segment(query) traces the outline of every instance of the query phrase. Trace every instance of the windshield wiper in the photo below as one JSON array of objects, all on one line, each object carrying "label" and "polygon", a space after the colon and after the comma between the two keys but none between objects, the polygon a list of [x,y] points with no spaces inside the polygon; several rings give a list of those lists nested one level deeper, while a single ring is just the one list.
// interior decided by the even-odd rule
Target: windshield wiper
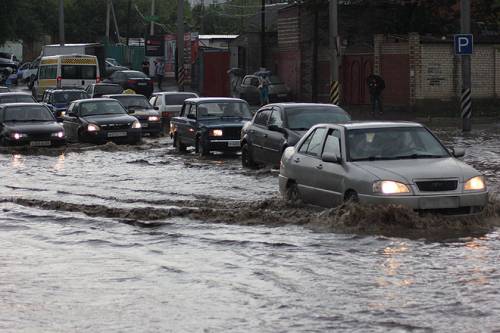
[{"label": "windshield wiper", "polygon": [[405,155],[393,157],[396,159],[410,159],[427,158],[441,158],[445,157],[443,155],[425,154],[420,154],[414,153],[416,154]]},{"label": "windshield wiper", "polygon": [[389,157],[382,157],[371,156],[364,158],[352,159],[353,162],[360,161],[368,161],[385,160],[392,160],[397,158]]}]

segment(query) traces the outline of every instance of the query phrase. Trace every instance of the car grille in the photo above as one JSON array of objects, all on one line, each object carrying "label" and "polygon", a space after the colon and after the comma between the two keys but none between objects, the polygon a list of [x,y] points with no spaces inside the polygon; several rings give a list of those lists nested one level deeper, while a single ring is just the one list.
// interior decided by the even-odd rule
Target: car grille
[{"label": "car grille", "polygon": [[38,134],[29,134],[28,136],[30,140],[38,141],[42,141],[51,140],[51,133],[42,133]]},{"label": "car grille", "polygon": [[106,130],[117,130],[126,129],[130,128],[131,124],[123,123],[125,124],[107,124],[99,125],[101,129]]},{"label": "car grille", "polygon": [[425,192],[451,191],[456,190],[458,185],[458,180],[431,180],[429,181],[416,181],[416,184],[420,191]]},{"label": "car grille", "polygon": [[241,137],[241,131],[242,127],[224,127],[223,129],[222,127],[223,133],[223,139],[235,140],[239,140]]}]

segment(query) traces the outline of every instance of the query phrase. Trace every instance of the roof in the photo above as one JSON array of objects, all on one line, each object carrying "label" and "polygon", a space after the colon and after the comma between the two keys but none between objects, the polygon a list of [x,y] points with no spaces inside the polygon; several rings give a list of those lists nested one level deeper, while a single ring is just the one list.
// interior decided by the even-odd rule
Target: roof
[{"label": "roof", "polygon": [[4,108],[2,107],[16,106],[20,107],[25,106],[37,106],[46,107],[42,104],[33,102],[34,103],[6,103],[0,104],[1,107]]},{"label": "roof", "polygon": [[117,102],[117,100],[110,98],[88,98],[86,99],[81,99],[76,101],[79,102],[101,102],[108,101]]},{"label": "roof", "polygon": [[338,106],[333,104],[321,103],[303,103],[287,102],[283,102],[281,103],[275,103],[265,105],[267,106],[278,106],[283,108],[290,107],[313,107],[317,106],[330,107],[342,109],[342,108]]},{"label": "roof", "polygon": [[102,95],[102,97],[109,98],[113,99],[117,97],[122,97],[126,98],[133,97],[145,97],[144,95],[140,94],[104,94],[106,95]]},{"label": "roof", "polygon": [[240,35],[199,35],[198,38],[201,39],[234,39],[238,37]]},{"label": "roof", "polygon": [[157,92],[153,93],[154,97],[156,95],[169,95],[186,94],[193,94],[198,95],[197,93],[188,91],[169,91],[167,92]]},{"label": "roof", "polygon": [[85,92],[85,90],[80,88],[63,88],[65,87],[61,88],[48,89],[45,91],[56,92],[65,92],[72,91]]},{"label": "roof", "polygon": [[99,43],[74,43],[72,44],[63,44],[65,45],[55,44],[45,45],[45,47],[67,47],[84,46],[95,46],[102,45]]},{"label": "roof", "polygon": [[384,128],[407,127],[422,127],[424,126],[416,122],[396,121],[361,121],[357,122],[353,122],[345,123],[340,125],[348,129],[363,129],[380,128]]},{"label": "roof", "polygon": [[187,101],[196,103],[209,102],[231,102],[229,101],[238,102],[242,102],[247,103],[243,100],[238,98],[218,97],[200,97],[196,98],[190,98],[185,100]]},{"label": "roof", "polygon": [[120,86],[120,85],[113,83],[104,82],[101,82],[97,83],[93,83],[90,85],[97,86]]},{"label": "roof", "polygon": [[0,97],[6,96],[10,96],[23,95],[32,96],[32,94],[24,92],[3,92],[5,93],[0,93]]}]

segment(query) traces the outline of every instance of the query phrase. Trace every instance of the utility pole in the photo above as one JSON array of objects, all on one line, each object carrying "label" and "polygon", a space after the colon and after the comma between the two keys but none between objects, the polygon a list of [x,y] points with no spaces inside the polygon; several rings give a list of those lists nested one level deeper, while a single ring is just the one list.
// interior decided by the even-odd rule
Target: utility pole
[{"label": "utility pole", "polygon": [[129,45],[130,31],[130,24],[131,6],[131,0],[128,0],[127,11],[127,24],[126,29],[127,29],[126,33],[127,37],[126,38],[126,43],[127,47]]},{"label": "utility pole", "polygon": [[154,34],[154,22],[153,18],[155,14],[155,0],[152,0],[151,11],[151,20],[152,18],[150,25],[150,36],[153,36]]},{"label": "utility pole", "polygon": [[110,31],[110,26],[111,2],[110,0],[106,0],[106,38],[106,42],[108,42],[110,41],[109,37]]},{"label": "utility pole", "polygon": [[261,67],[265,69],[266,59],[266,31],[265,26],[266,28],[265,9],[265,0],[261,0]]},{"label": "utility pole", "polygon": [[59,37],[60,45],[63,46],[64,46],[65,42],[65,36],[64,17],[64,0],[59,0]]},{"label": "utility pole", "polygon": [[200,12],[201,16],[200,25],[200,34],[204,34],[204,21],[205,9],[204,0],[201,0],[201,7]]},{"label": "utility pole", "polygon": [[184,0],[178,0],[177,17],[177,42],[176,40],[177,48],[177,68],[178,90],[180,91],[184,91],[184,31]]},{"label": "utility pole", "polygon": [[330,59],[330,77],[331,81],[330,88],[330,103],[337,105],[340,100],[339,68],[339,56],[340,52],[338,42],[338,0],[329,0],[329,37]]},{"label": "utility pole", "polygon": [[[461,56],[462,64],[462,88],[461,105],[462,127],[463,132],[467,132],[471,131],[472,102],[471,99],[471,90],[472,86],[471,81],[471,56],[468,54]],[[461,0],[461,34],[471,34],[471,7],[470,0]]]},{"label": "utility pole", "polygon": [[317,0],[313,0],[314,9],[313,36],[313,53],[312,57],[313,63],[312,70],[313,68],[311,87],[312,85],[312,102],[316,103],[318,100],[318,55],[319,33],[319,13]]},{"label": "utility pole", "polygon": [[111,4],[111,10],[116,33],[117,35],[117,39],[119,43],[121,42],[120,39],[121,39],[119,31],[119,27],[118,26],[115,12],[114,8],[114,4],[113,4],[112,0],[109,0]]}]

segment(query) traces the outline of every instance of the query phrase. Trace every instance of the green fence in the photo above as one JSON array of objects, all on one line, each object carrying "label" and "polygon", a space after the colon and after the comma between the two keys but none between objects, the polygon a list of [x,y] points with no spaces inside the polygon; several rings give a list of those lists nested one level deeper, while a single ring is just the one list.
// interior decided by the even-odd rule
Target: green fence
[{"label": "green fence", "polygon": [[145,51],[143,46],[131,46],[107,44],[105,47],[106,57],[115,59],[121,64],[135,70],[141,70],[141,65],[144,59],[145,55]]}]

